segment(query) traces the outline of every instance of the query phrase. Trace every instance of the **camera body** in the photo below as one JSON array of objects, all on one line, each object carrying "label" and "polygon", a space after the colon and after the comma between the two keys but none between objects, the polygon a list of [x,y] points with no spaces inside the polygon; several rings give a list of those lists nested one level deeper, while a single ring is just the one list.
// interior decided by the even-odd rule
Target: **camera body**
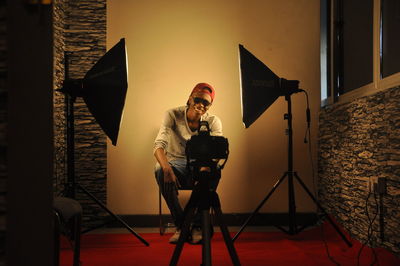
[{"label": "camera body", "polygon": [[229,153],[229,146],[227,138],[220,136],[211,136],[209,127],[208,122],[204,121],[200,121],[198,135],[194,135],[187,143],[185,152],[189,161],[197,160],[195,161],[207,163],[213,161],[217,161],[223,159],[227,160]]}]

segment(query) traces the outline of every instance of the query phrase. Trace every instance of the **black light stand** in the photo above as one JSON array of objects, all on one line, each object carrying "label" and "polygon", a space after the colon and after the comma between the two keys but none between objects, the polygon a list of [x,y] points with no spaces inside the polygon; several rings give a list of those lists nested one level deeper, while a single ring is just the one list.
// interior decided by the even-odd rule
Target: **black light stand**
[{"label": "black light stand", "polygon": [[[296,220],[296,209],[294,187],[294,179],[296,179],[301,186],[318,207],[321,212],[323,213],[334,228],[350,248],[353,244],[348,240],[338,227],[331,219],[324,209],[318,202],[300,178],[297,173],[293,169],[293,141],[292,118],[292,113],[291,94],[302,91],[298,89],[292,90],[287,90],[284,96],[288,106],[287,113],[283,116],[286,121],[287,119],[288,127],[286,130],[286,134],[288,137],[288,169],[278,181],[274,185],[270,192],[267,195],[261,202],[233,238],[233,242],[238,238],[241,233],[251,220],[261,208],[279,186],[287,177],[288,181],[288,199],[289,223],[288,230],[285,229],[279,226],[277,226],[279,229],[290,235],[294,235],[302,231],[307,225],[300,228],[299,229]],[[286,80],[282,79],[281,78],[281,82]]]},{"label": "black light stand", "polygon": [[[76,181],[75,168],[75,148],[74,107],[74,102],[79,95],[79,90],[76,95],[69,93],[63,89],[61,91],[64,93],[65,97],[66,132],[67,138],[67,183],[67,196],[76,199],[76,190],[79,189],[88,196],[104,210],[130,232],[135,236],[143,243],[147,246],[150,244],[139,235],[125,222],[121,218],[116,215],[110,210],[100,201],[91,193]],[[69,57],[68,53],[65,53],[65,79],[64,83],[75,82],[69,79]],[[84,233],[93,230],[100,227],[99,225],[98,227],[86,230],[81,233]],[[104,223],[101,227],[105,225]]]}]

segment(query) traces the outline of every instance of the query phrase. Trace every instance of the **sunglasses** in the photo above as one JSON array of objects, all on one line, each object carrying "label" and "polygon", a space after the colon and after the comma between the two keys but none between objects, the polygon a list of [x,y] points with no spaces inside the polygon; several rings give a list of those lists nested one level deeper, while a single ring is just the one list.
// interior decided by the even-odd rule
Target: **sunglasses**
[{"label": "sunglasses", "polygon": [[208,101],[202,98],[196,97],[193,98],[195,104],[200,104],[200,102],[203,106],[208,107],[211,103]]}]

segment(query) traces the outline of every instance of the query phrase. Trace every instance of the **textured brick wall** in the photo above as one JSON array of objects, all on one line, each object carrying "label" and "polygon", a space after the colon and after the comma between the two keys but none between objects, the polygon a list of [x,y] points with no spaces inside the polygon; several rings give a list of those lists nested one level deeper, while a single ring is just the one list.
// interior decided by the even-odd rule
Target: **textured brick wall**
[{"label": "textured brick wall", "polygon": [[[54,150],[54,194],[58,196],[62,195],[66,181],[66,140],[65,129],[66,123],[64,111],[64,96],[62,93],[55,91],[53,100],[54,102],[54,143],[55,141]],[[66,0],[55,0],[53,7],[53,18],[54,46],[54,88],[55,90],[62,87],[62,83],[64,79],[64,62],[65,40],[64,36],[66,15],[65,13],[67,5]]]},{"label": "textured brick wall", "polygon": [[[382,246],[400,255],[400,112],[400,86],[365,97],[360,98],[349,103],[335,105],[323,108],[320,113],[319,146],[319,193],[321,201],[327,209],[346,229],[354,237],[366,243],[368,228],[370,224],[367,213],[371,218],[378,214],[372,225],[373,231],[369,245],[376,246]],[[375,201],[374,192],[370,194],[367,188],[368,181],[379,177],[387,179],[387,194],[382,196],[382,204],[378,195]],[[380,238],[379,206],[384,206],[384,240]]]},{"label": "textured brick wall", "polygon": [[[73,79],[82,78],[85,74],[101,57],[106,51],[106,0],[58,0],[54,2],[55,18],[55,64],[55,88],[59,86],[64,78],[63,56],[65,51],[71,52],[69,77]],[[75,162],[76,180],[100,200],[106,203],[106,137],[88,110],[82,99],[78,99],[75,104]],[[55,146],[56,158],[54,187],[56,188],[56,194],[60,194],[66,184],[65,136],[64,95],[56,95],[55,100]],[[99,206],[78,190],[76,197],[83,207],[84,213],[84,225],[92,226],[102,222],[100,216],[105,215]]]}]

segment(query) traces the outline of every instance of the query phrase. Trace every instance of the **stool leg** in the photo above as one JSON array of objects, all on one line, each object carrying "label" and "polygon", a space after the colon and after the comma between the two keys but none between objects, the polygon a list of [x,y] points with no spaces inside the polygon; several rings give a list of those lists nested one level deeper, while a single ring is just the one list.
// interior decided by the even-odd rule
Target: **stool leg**
[{"label": "stool leg", "polygon": [[162,215],[162,201],[161,188],[159,188],[159,225],[160,235],[162,235],[166,232],[165,231]]},{"label": "stool leg", "polygon": [[80,264],[80,251],[81,233],[81,214],[77,214],[74,218],[74,251],[73,266],[79,266]]},{"label": "stool leg", "polygon": [[61,225],[61,221],[59,215],[57,211],[54,211],[54,265],[57,266],[59,265],[60,249],[60,233],[61,233],[60,229]]}]

